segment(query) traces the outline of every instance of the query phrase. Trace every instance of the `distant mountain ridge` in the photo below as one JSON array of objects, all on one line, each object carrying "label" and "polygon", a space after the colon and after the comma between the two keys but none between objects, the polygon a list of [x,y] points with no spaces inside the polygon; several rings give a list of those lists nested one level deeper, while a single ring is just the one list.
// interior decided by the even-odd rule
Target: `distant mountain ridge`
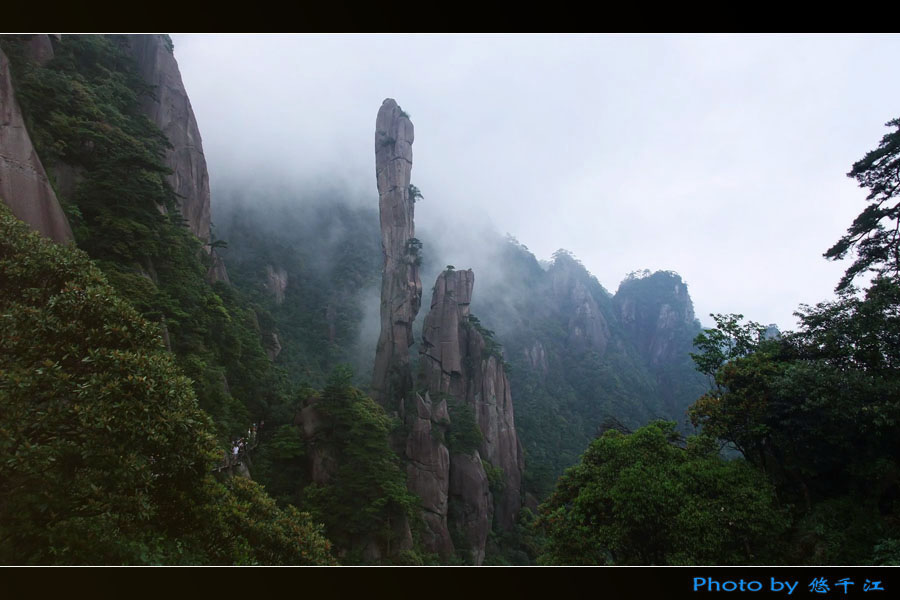
[{"label": "distant mountain ridge", "polygon": [[[378,440],[356,436],[373,445],[362,459],[385,461],[391,481],[406,477],[435,539],[426,541],[407,517],[409,497],[394,489],[394,532],[373,533],[366,522],[349,535],[319,513],[341,544],[338,556],[349,561],[390,561],[431,555],[478,564],[499,561],[497,536],[513,533],[521,507],[533,508],[609,419],[633,428],[659,417],[685,424],[684,409],[702,393],[705,383],[690,362],[691,339],[700,329],[685,282],[673,271],[633,275],[612,296],[572,253],[560,249],[546,265],[519,243],[485,231],[477,215],[443,240],[412,230],[413,203],[422,196],[410,182],[412,125],[398,105],[389,103],[375,135],[378,183],[398,200],[380,213],[333,192],[319,195],[304,189],[305,204],[258,182],[223,192],[230,201],[213,206],[200,133],[167,36],[5,36],[0,39],[0,114],[11,115],[0,128],[0,183],[14,212],[39,231],[59,241],[74,240],[104,274],[113,288],[159,331],[178,368],[188,376],[200,407],[211,416],[219,442],[242,434],[249,422],[266,420],[273,443],[261,445],[251,475],[282,503],[302,503],[337,470],[315,469],[327,457],[354,456],[352,447],[329,448],[328,428],[345,427],[356,435],[350,415],[359,410],[386,432],[395,418],[404,434]],[[369,403],[346,379],[335,385],[330,375],[346,362],[357,366],[356,383],[382,404]],[[328,415],[322,399],[345,400],[345,413]],[[454,269],[443,258],[462,254],[477,262]],[[369,490],[372,508],[383,501],[376,486]],[[329,510],[324,492],[318,498],[318,511]],[[422,299],[433,304],[416,318]],[[330,381],[330,392],[310,392]],[[337,482],[327,493],[347,493]],[[479,286],[473,296],[473,271],[478,274]],[[421,281],[436,284],[424,295]],[[404,543],[391,544],[398,530]],[[391,259],[381,264],[383,248]]]}]

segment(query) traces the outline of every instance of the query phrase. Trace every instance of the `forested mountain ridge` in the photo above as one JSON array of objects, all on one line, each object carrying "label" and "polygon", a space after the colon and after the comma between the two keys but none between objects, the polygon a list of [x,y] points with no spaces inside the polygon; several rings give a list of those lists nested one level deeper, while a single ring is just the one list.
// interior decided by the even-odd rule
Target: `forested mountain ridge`
[{"label": "forested mountain ridge", "polygon": [[278,507],[258,484],[240,477],[217,482],[211,471],[222,457],[210,416],[198,407],[193,382],[185,376],[163,344],[158,325],[143,318],[117,292],[83,251],[54,244],[32,232],[0,205],[0,408],[4,426],[0,430],[0,563],[9,564],[334,564],[329,543],[311,519],[292,506]]},{"label": "forested mountain ridge", "polygon": [[[39,388],[65,431],[57,463],[43,480],[24,462],[9,463],[3,497],[25,517],[17,521],[15,539],[30,549],[21,562],[202,563],[307,563],[446,564],[530,563],[540,551],[526,522],[566,468],[575,464],[593,438],[606,429],[635,429],[658,418],[676,421],[682,434],[689,431],[685,410],[709,388],[689,357],[700,329],[686,285],[675,272],[634,273],[611,295],[571,253],[560,250],[546,266],[516,240],[482,234],[468,249],[462,232],[450,242],[428,228],[412,231],[412,204],[425,199],[407,177],[389,183],[410,223],[387,226],[398,275],[380,306],[377,294],[383,275],[378,213],[371,198],[355,199],[339,188],[325,192],[259,183],[224,188],[212,199],[199,130],[166,36],[1,36],[2,115],[21,104],[15,131],[0,124],[0,184],[11,180],[6,142],[14,132],[32,183],[0,187],[12,208],[40,203],[39,217],[16,213],[47,236],[73,241],[82,251],[62,259],[16,229],[4,254],[11,271],[33,261],[39,275],[4,280],[5,306],[33,320],[58,301],[86,310],[81,343],[52,350],[52,328],[29,349],[12,321],[3,351],[1,401],[21,421],[3,451],[46,434],[15,381]],[[70,386],[93,376],[107,379],[114,390],[139,387],[122,402],[83,396],[97,427],[78,434],[65,403]],[[265,421],[249,472],[254,480],[216,480],[211,476],[228,442]],[[411,163],[412,122],[395,103],[392,132],[376,127],[376,154]],[[146,485],[146,494],[130,501],[119,487],[94,478],[106,468]],[[391,334],[381,346],[403,347],[405,359],[385,362],[374,381],[380,315]],[[108,348],[98,341],[99,332],[141,332],[132,346]],[[49,488],[76,475],[90,483],[78,496],[54,496]],[[718,472],[713,453],[707,446],[693,454],[684,468]],[[159,446],[137,444],[138,423],[159,419]],[[645,440],[657,455],[677,465],[682,461],[658,443],[676,435],[665,428]],[[84,276],[96,287],[97,314],[77,303]],[[105,554],[70,539],[95,532],[113,543]],[[176,516],[185,501],[195,503],[193,518],[213,521],[189,526]],[[69,518],[70,502],[83,500],[100,511]],[[759,481],[739,468],[720,472],[755,486]],[[485,258],[469,266],[457,259],[472,247]],[[699,560],[716,553],[666,553],[657,555]],[[121,427],[122,438],[106,447],[104,435]],[[18,495],[16,486],[45,486],[33,495]],[[113,507],[98,500],[108,491],[123,501]],[[153,482],[177,478],[171,494]],[[17,561],[13,546],[6,545],[2,561]],[[704,413],[695,419],[713,429],[717,422]],[[111,354],[91,371],[95,352]],[[174,461],[171,474],[160,469],[160,460]],[[131,503],[149,501],[130,518]],[[216,497],[231,512],[223,515],[214,506]],[[73,268],[54,272],[54,259]],[[770,506],[763,492],[753,506]]]},{"label": "forested mountain ridge", "polygon": [[[193,381],[202,408],[213,416],[222,439],[239,432],[255,417],[284,401],[283,392],[262,348],[253,311],[235,290],[208,277],[215,261],[208,248],[185,224],[205,234],[203,219],[192,223],[183,218],[180,208],[193,201],[199,215],[209,212],[209,196],[202,181],[207,178],[199,135],[173,144],[148,117],[145,98],[153,97],[154,86],[144,79],[133,56],[134,43],[151,43],[171,57],[170,44],[164,36],[65,36],[60,39],[43,36],[3,36],[0,47],[9,56],[16,98],[23,110],[28,131],[71,226],[76,244],[95,260],[113,286],[147,318],[158,323],[168,347],[179,357],[179,365]],[[176,114],[162,110],[153,113],[166,122],[173,119],[187,121],[179,130],[188,129],[193,119],[189,104]],[[176,157],[186,152],[197,168],[185,172]],[[199,191],[192,197],[177,195],[171,183]],[[178,69],[173,60],[160,62],[160,69]],[[200,182],[185,181],[196,176]]]},{"label": "forested mountain ridge", "polygon": [[528,249],[510,237],[500,244],[496,255],[503,266],[503,279],[485,282],[484,301],[478,299],[472,304],[487,327],[497,332],[497,338],[504,346],[504,356],[511,366],[510,377],[516,399],[517,419],[528,459],[526,475],[530,491],[542,497],[551,490],[559,473],[576,461],[587,444],[604,425],[617,421],[632,429],[659,417],[676,421],[685,432],[689,427],[685,410],[707,387],[689,359],[694,337],[700,330],[685,283],[673,272],[644,273],[627,278],[613,297],[570,252],[559,250],[545,270]]},{"label": "forested mountain ridge", "polygon": [[[46,166],[54,197],[58,196],[77,242],[116,291],[104,291],[138,310],[174,355],[177,372],[189,376],[183,401],[203,409],[204,427],[214,427],[219,449],[214,451],[207,436],[202,454],[181,443],[168,448],[193,462],[191,474],[143,472],[186,479],[178,484],[207,494],[189,508],[190,493],[168,501],[166,510],[190,514],[220,497],[225,511],[235,510],[234,516],[196,515],[190,518],[213,519],[193,527],[226,527],[221,532],[243,547],[192,549],[186,530],[159,520],[157,532],[142,538],[141,528],[123,529],[116,519],[142,519],[141,514],[127,515],[101,503],[56,538],[32,545],[34,552],[15,553],[15,546],[4,546],[4,562],[117,563],[169,562],[282,563],[332,562],[327,542],[311,522],[298,522],[296,509],[286,504],[284,516],[258,484],[232,481],[224,491],[211,478],[229,441],[243,434],[251,421],[269,420],[274,438],[270,453],[261,452],[255,465],[263,476],[285,445],[272,429],[292,420],[296,402],[289,383],[266,356],[256,310],[242,292],[216,279],[224,274],[202,234],[208,236],[209,197],[200,141],[167,37],[79,36],[3,36],[0,47],[9,60],[12,86],[4,90],[4,101],[21,105],[26,128],[13,121],[14,134],[34,140],[31,164]],[[79,497],[62,493],[51,499],[59,508],[29,522],[32,508],[47,512],[47,503],[29,508],[27,502],[41,502],[40,496],[22,494],[23,481],[35,486],[58,472],[52,469],[36,479],[25,474],[36,466],[13,461],[5,478],[5,507],[16,507],[21,524],[9,532],[66,523]],[[4,354],[2,400],[4,419],[14,418],[20,398],[6,377],[20,368],[33,369],[20,362],[27,357],[18,346]],[[142,377],[137,370],[130,377],[148,383],[146,413],[154,398],[166,393],[173,373],[154,371]],[[104,543],[91,532],[107,526],[118,527],[122,539],[103,552],[89,543],[68,548],[74,535]],[[12,447],[62,433],[40,430],[22,413]],[[87,395],[86,402],[111,431],[139,423],[115,423],[115,408]],[[83,462],[55,462],[63,477],[90,479],[85,469],[104,469],[89,458]],[[40,188],[15,187],[13,206],[32,203],[48,197]],[[73,450],[87,457],[103,449],[104,438],[82,437]],[[8,260],[52,269],[31,251],[15,254]],[[189,429],[190,415],[183,411],[166,426]],[[90,360],[90,348],[74,348],[66,357]],[[49,368],[53,354],[35,337],[33,352],[45,352]],[[19,280],[9,279],[3,292],[22,294]],[[90,483],[96,494],[113,493],[106,483]],[[66,381],[73,376],[65,364],[53,363]],[[5,160],[1,176],[6,181],[11,164]],[[158,454],[136,458],[158,464]],[[62,396],[47,399],[65,403],[64,387],[57,390]],[[227,532],[231,526],[245,527],[245,539],[239,531]],[[116,329],[114,321],[90,324]],[[248,522],[234,521],[238,514],[247,514]],[[122,545],[133,548],[131,553],[115,550]],[[3,523],[9,523],[13,513],[3,513]],[[160,94],[156,82],[170,87]],[[136,401],[123,394],[124,405]],[[218,543],[210,530],[208,543]],[[182,208],[194,216],[184,220]],[[125,451],[120,460],[134,460]],[[271,544],[253,536],[267,536]],[[32,373],[41,376],[44,366]]]},{"label": "forested mountain ridge", "polygon": [[[675,433],[672,423],[655,422],[629,435],[614,430],[593,441],[579,463],[564,474],[552,496],[541,506],[538,526],[548,537],[539,560],[551,564],[691,564],[714,561],[720,564],[900,564],[900,528],[898,514],[900,455],[897,432],[900,403],[900,207],[897,184],[900,161],[900,118],[886,123],[892,130],[847,173],[868,191],[867,204],[841,239],[823,255],[837,261],[854,251],[853,260],[836,286],[837,299],[798,307],[798,330],[774,334],[771,328],[735,315],[715,315],[716,326],[695,337],[697,370],[710,378],[711,388],[690,407],[691,420],[701,431],[685,440]],[[740,456],[726,463],[719,451],[728,446]],[[873,277],[858,288],[854,285],[865,273]]]}]

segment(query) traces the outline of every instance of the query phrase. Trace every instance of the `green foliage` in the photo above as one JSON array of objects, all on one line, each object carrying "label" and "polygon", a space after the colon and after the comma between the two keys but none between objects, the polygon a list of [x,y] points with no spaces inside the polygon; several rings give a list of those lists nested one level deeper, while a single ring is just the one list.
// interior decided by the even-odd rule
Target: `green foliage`
[{"label": "green foliage", "polygon": [[209,418],[198,406],[189,380],[183,376],[162,344],[158,326],[145,320],[116,292],[82,251],[57,245],[32,232],[0,204],[0,524],[0,562],[22,564],[226,564],[254,562],[319,564],[331,562],[327,542],[307,517],[291,510],[281,512],[258,487],[234,481],[226,488],[209,474],[220,455]]},{"label": "green foliage", "polygon": [[900,417],[900,287],[895,279],[878,277],[862,297],[845,291],[838,300],[800,309],[801,328],[776,340],[758,340],[756,329],[741,353],[737,353],[715,371],[716,388],[707,393],[691,408],[691,418],[708,435],[731,443],[777,487],[782,503],[794,506],[795,522],[790,559],[791,563],[834,564],[866,563],[879,539],[898,535],[894,517],[900,467],[895,431]]},{"label": "green foliage", "polygon": [[535,557],[537,557],[546,543],[546,539],[541,528],[534,526],[536,516],[528,507],[523,507],[513,529],[509,531],[491,531],[488,537],[483,565],[512,566],[532,566],[536,564]]},{"label": "green foliage", "polygon": [[422,263],[422,257],[421,253],[422,247],[422,242],[416,238],[412,238],[407,241],[406,249],[406,253],[409,258],[410,263],[420,267]]},{"label": "green foliage", "polygon": [[896,130],[885,135],[880,142],[878,148],[867,153],[861,160],[856,162],[847,176],[856,179],[860,187],[870,190],[866,200],[870,203],[855,219],[843,237],[824,254],[827,259],[838,260],[845,258],[849,250],[855,250],[856,256],[837,286],[838,291],[849,288],[853,280],[863,273],[872,272],[882,276],[900,277],[900,195],[900,119],[894,119],[885,124]]},{"label": "green foliage", "polygon": [[54,43],[54,58],[42,67],[23,58],[22,39],[11,35],[0,38],[0,45],[10,54],[18,99],[26,116],[29,132],[48,172],[75,172],[74,189],[58,189],[68,214],[78,216],[73,225],[78,245],[96,260],[112,285],[146,318],[157,322],[186,374],[192,379],[202,408],[213,417],[222,440],[245,426],[248,421],[276,412],[288,394],[264,353],[255,315],[241,295],[224,284],[213,286],[204,280],[211,263],[203,245],[184,225],[173,190],[166,179],[170,172],[162,160],[170,145],[164,134],[142,113],[141,102],[154,93],[140,77],[122,36],[69,35]]},{"label": "green foliage", "polygon": [[591,443],[580,464],[567,470],[550,499],[541,506],[537,524],[547,535],[544,552],[538,559],[544,564],[768,564],[788,521],[776,506],[773,490],[757,472],[741,461],[723,461],[709,444],[699,440],[691,440],[686,449],[679,447],[674,423],[654,422],[627,436],[612,429]]},{"label": "green foliage", "polygon": [[450,454],[471,454],[476,451],[483,440],[483,434],[478,426],[474,410],[465,400],[461,400],[449,395],[445,395],[450,419],[450,424],[446,426],[446,432],[445,437]]},{"label": "green foliage", "polygon": [[[633,429],[656,418],[679,420],[683,431],[689,430],[685,410],[704,391],[703,377],[694,370],[689,354],[700,325],[689,320],[680,321],[674,329],[660,332],[656,326],[663,305],[688,311],[690,301],[686,294],[676,295],[686,288],[677,273],[661,272],[623,283],[613,298],[569,251],[558,251],[552,264],[543,268],[531,252],[510,236],[505,242],[498,241],[496,261],[504,266],[503,278],[483,285],[474,298],[472,310],[502,343],[515,405],[516,428],[525,451],[525,489],[542,499],[551,493],[564,468],[576,463],[604,420],[611,415]],[[635,308],[633,323],[624,323],[625,305]],[[667,351],[659,355],[654,349],[662,347]]]},{"label": "green foliage", "polygon": [[895,538],[891,538],[880,541],[875,547],[873,555],[872,564],[879,565],[900,566],[900,539]]},{"label": "green foliage", "polygon": [[719,369],[727,362],[747,355],[755,351],[762,340],[767,328],[753,321],[742,324],[743,315],[737,314],[724,315],[720,314],[711,314],[716,323],[716,328],[706,329],[695,337],[694,343],[699,352],[690,354],[700,372],[712,378]]},{"label": "green foliage", "polygon": [[412,184],[409,184],[408,189],[408,196],[414,203],[420,200],[425,199],[418,187]]},{"label": "green foliage", "polygon": [[363,561],[363,549],[373,541],[391,555],[405,524],[416,524],[419,499],[407,491],[405,474],[396,455],[387,443],[394,424],[381,407],[350,384],[352,372],[341,368],[335,370],[321,395],[312,401],[324,420],[322,438],[316,442],[323,445],[335,466],[327,483],[312,483],[302,491],[302,505],[310,510],[314,517],[323,521],[329,538],[333,540],[345,563],[351,564]]},{"label": "green foliage", "polygon": [[309,483],[306,465],[307,449],[300,431],[293,424],[284,424],[276,428],[273,434],[265,439],[265,443],[260,445],[253,457],[253,475],[257,480],[265,482],[267,492],[283,505],[288,504],[300,505],[299,492],[303,485]]},{"label": "green foliage", "polygon": [[[270,209],[264,212],[241,206],[226,196],[220,218],[223,235],[229,239],[227,258],[229,277],[233,285],[247,295],[259,317],[259,328],[264,333],[277,331],[282,348],[276,364],[283,369],[291,384],[318,387],[324,385],[330,372],[339,364],[353,364],[357,373],[363,374],[356,381],[357,385],[367,384],[371,374],[374,340],[365,346],[359,343],[364,314],[364,300],[372,301],[371,292],[380,283],[381,245],[377,212],[369,208],[353,207],[326,196],[304,203],[285,202],[291,195],[268,195],[256,189],[240,193],[254,206],[265,204]],[[266,267],[283,268],[289,280],[283,303],[277,304],[266,286]]]},{"label": "green foliage", "polygon": [[236,564],[265,565],[337,565],[331,554],[331,544],[322,534],[322,526],[313,523],[308,513],[302,513],[290,505],[281,510],[258,483],[239,477],[230,478],[224,488],[219,484],[215,504],[207,504],[208,512],[198,515],[203,521],[207,543],[219,550],[225,550],[225,556],[237,556]]},{"label": "green foliage", "polygon": [[484,354],[488,356],[493,356],[505,366],[507,366],[503,361],[502,345],[496,340],[494,331],[484,327],[476,316],[469,314],[467,320],[464,324],[473,328],[480,334],[485,344],[484,350]]},{"label": "green foliage", "polygon": [[486,460],[482,459],[482,464],[488,479],[490,492],[496,497],[505,489],[505,475],[503,469],[500,467],[496,467]]}]

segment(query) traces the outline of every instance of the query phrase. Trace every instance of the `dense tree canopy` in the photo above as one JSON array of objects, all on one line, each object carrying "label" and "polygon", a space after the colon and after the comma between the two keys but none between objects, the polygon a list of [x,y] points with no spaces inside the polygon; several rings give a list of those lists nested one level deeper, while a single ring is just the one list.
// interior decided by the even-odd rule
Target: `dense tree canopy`
[{"label": "dense tree canopy", "polygon": [[323,422],[318,446],[334,466],[326,482],[311,483],[302,490],[301,503],[326,524],[326,530],[349,564],[377,558],[365,555],[367,547],[378,546],[386,553],[388,561],[421,563],[421,556],[413,550],[402,553],[394,552],[401,542],[400,535],[410,526],[413,530],[417,526],[419,498],[407,491],[405,474],[398,458],[389,446],[389,434],[395,425],[376,402],[351,385],[352,372],[338,368],[332,375],[322,393],[309,392],[315,396],[312,401]]},{"label": "dense tree canopy", "polygon": [[[839,260],[855,249],[856,257],[838,285],[838,299],[799,309],[800,328],[772,338],[766,328],[739,315],[713,315],[717,326],[696,336],[693,358],[699,371],[710,378],[710,388],[690,409],[691,421],[703,431],[683,451],[670,444],[671,428],[656,423],[629,435],[610,430],[592,443],[579,465],[567,471],[539,517],[548,538],[542,560],[555,563],[624,564],[763,562],[774,564],[898,564],[900,560],[900,445],[896,433],[900,418],[900,207],[900,119],[887,124],[899,130],[885,136],[878,147],[854,165],[849,175],[869,190],[868,205],[826,257]],[[715,537],[723,529],[714,517],[724,516],[745,547]],[[716,457],[714,440],[739,451],[742,457],[726,463]],[[851,281],[869,271],[876,275],[865,290],[854,289]],[[750,488],[763,495],[728,498]],[[739,512],[753,505],[752,514]]]},{"label": "dense tree canopy", "polygon": [[592,442],[579,464],[567,470],[550,499],[542,505],[539,521],[547,536],[547,543],[540,561],[549,564],[748,564],[769,562],[787,521],[776,505],[773,491],[762,476],[742,461],[724,461],[707,439],[693,438],[686,448],[680,447],[674,423],[659,421],[646,426],[629,435],[611,429]]},{"label": "dense tree canopy", "polygon": [[73,229],[78,247],[86,251],[121,298],[129,302],[144,318],[164,324],[168,346],[177,355],[180,368],[190,377],[202,408],[212,416],[221,441],[236,434],[252,420],[271,416],[288,396],[264,353],[256,314],[240,292],[221,283],[212,285],[205,280],[211,257],[201,250],[202,242],[187,229],[178,210],[177,197],[166,179],[170,172],[163,159],[169,143],[162,131],[142,113],[141,103],[154,92],[139,75],[122,36],[68,35],[54,43],[54,58],[43,65],[27,59],[27,37],[0,36],[0,46],[10,58],[17,99],[23,108],[30,136],[52,180],[69,180],[68,185],[55,187]]},{"label": "dense tree canopy", "polygon": [[246,563],[254,562],[308,564],[330,562],[329,545],[306,515],[278,509],[256,484],[235,481],[226,486],[214,480],[210,470],[220,457],[209,417],[199,409],[190,381],[184,377],[163,345],[158,325],[145,320],[114,291],[83,251],[57,245],[31,232],[0,204],[0,562],[25,564]]},{"label": "dense tree canopy", "polygon": [[[792,505],[795,522],[791,562],[865,562],[872,559],[874,547],[882,539],[897,535],[894,516],[900,473],[900,449],[895,432],[900,416],[900,343],[900,286],[881,277],[860,297],[850,295],[801,310],[801,328],[776,340],[761,340],[721,365],[715,373],[716,386],[691,408],[691,418],[706,434],[732,444],[777,487],[782,504]],[[847,519],[835,518],[842,510]]]}]

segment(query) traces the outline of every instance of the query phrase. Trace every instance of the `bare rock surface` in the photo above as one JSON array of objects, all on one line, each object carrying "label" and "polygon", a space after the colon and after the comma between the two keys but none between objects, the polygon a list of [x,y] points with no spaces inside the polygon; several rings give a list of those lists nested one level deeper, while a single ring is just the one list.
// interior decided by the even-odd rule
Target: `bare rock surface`
[{"label": "bare rock surface", "polygon": [[173,171],[168,180],[178,196],[179,207],[192,232],[203,241],[210,241],[210,192],[208,172],[199,129],[173,51],[164,35],[136,34],[127,36],[132,57],[136,60],[138,72],[147,84],[155,87],[155,98],[145,98],[142,107],[144,112],[165,134],[172,146],[166,153],[165,163]]},{"label": "bare rock surface", "polygon": [[475,565],[481,565],[484,561],[487,538],[491,528],[493,513],[493,501],[488,482],[479,453],[476,451],[471,454],[454,454],[451,459],[450,491],[452,503],[450,516],[451,524],[458,532],[457,540],[458,544],[457,551],[465,556]]},{"label": "bare rock surface", "polygon": [[[451,456],[449,527],[458,531],[467,544],[465,550],[478,565],[484,557],[484,544],[494,522],[501,529],[512,529],[521,506],[521,487],[524,468],[523,452],[516,433],[512,400],[509,384],[499,352],[492,347],[469,310],[474,288],[474,273],[470,270],[455,271],[447,270],[439,275],[435,284],[430,311],[426,316],[423,332],[421,375],[424,384],[432,395],[451,398],[457,405],[471,408],[482,437],[478,450],[472,453],[456,453]],[[489,488],[489,479],[482,460],[499,473],[500,486],[494,498]]]},{"label": "bare rock surface", "polygon": [[73,239],[72,231],[42,164],[34,148],[24,122],[20,107],[15,97],[9,62],[6,56],[0,50],[0,199],[10,208],[14,215],[45,236],[63,244]]},{"label": "bare rock surface", "polygon": [[[522,450],[516,434],[511,396],[501,357],[468,312],[474,286],[474,272],[447,270],[439,275],[424,323],[418,382],[414,390],[408,349],[413,343],[412,325],[421,305],[422,287],[418,271],[418,244],[414,229],[414,198],[410,195],[413,125],[394,100],[386,98],[377,114],[375,140],[376,170],[384,262],[381,295],[381,329],[376,354],[373,384],[374,397],[386,408],[396,411],[404,424],[405,436],[395,444],[407,464],[407,485],[422,501],[425,549],[446,558],[456,553],[479,565],[484,561],[486,541],[494,523],[505,530],[513,526],[521,504],[521,480],[524,467]],[[445,435],[453,428],[453,409],[448,403],[472,412],[483,438],[478,448],[458,449],[451,454]],[[496,499],[492,493],[488,468],[498,484]]]},{"label": "bare rock surface", "polygon": [[36,34],[30,36],[25,47],[26,57],[30,60],[42,66],[54,58],[54,52],[50,36],[46,34]]},{"label": "bare rock surface", "polygon": [[555,261],[550,270],[553,291],[559,305],[569,316],[567,327],[569,333],[567,345],[577,352],[592,350],[603,356],[611,337],[609,326],[594,296],[584,283],[586,270],[569,255],[561,255]]},{"label": "bare rock surface", "polygon": [[393,99],[385,99],[377,114],[375,138],[376,176],[378,190],[383,257],[383,270],[381,294],[381,328],[376,353],[373,383],[374,398],[383,403],[401,400],[411,391],[412,381],[409,365],[409,347],[413,342],[412,325],[420,307],[422,290],[414,247],[414,200],[409,193],[412,160],[413,124]]},{"label": "bare rock surface", "polygon": [[265,345],[265,351],[270,361],[274,361],[280,353],[282,349],[282,346],[278,337],[277,333],[273,332],[264,339]]},{"label": "bare rock surface", "polygon": [[409,431],[406,440],[404,451],[407,461],[407,475],[408,489],[421,499],[425,526],[422,543],[429,552],[434,552],[445,558],[453,554],[454,550],[447,522],[449,490],[450,454],[440,436],[441,426],[449,422],[445,401],[433,402],[427,392],[424,397],[417,394],[410,402],[404,403],[406,409],[404,417]]},{"label": "bare rock surface", "polygon": [[273,296],[276,304],[279,305],[283,303],[288,282],[288,275],[286,270],[282,267],[274,267],[271,265],[266,265],[266,288]]}]

